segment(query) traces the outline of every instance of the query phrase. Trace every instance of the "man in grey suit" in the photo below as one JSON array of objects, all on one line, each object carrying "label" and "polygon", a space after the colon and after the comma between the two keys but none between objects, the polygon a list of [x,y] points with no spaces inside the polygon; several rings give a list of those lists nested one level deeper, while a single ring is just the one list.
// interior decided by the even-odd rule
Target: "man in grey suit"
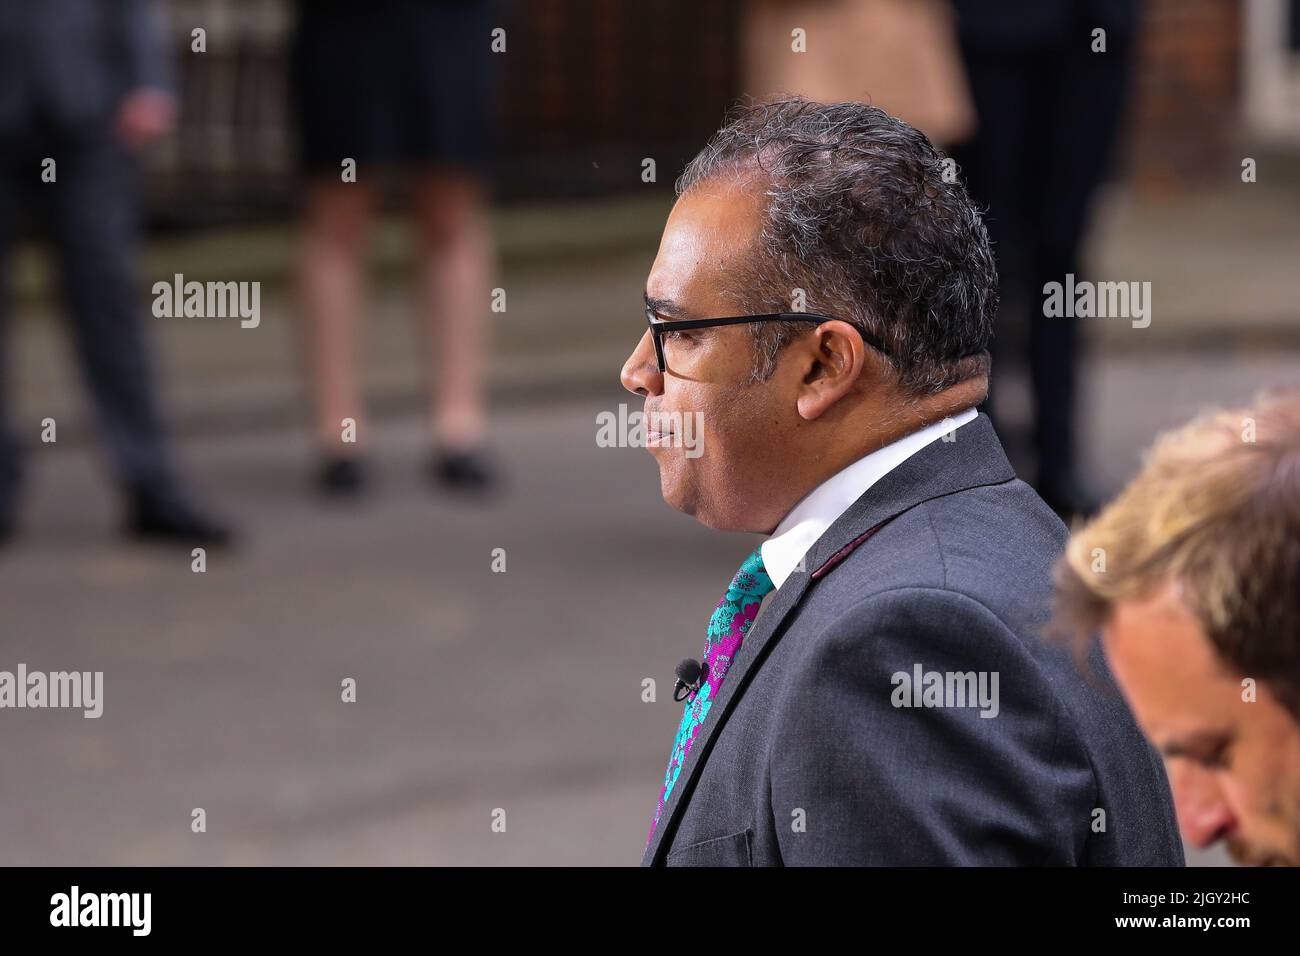
[{"label": "man in grey suit", "polygon": [[[134,152],[167,130],[174,114],[160,32],[149,0],[45,0],[5,4],[0,10],[0,267],[12,242],[15,217],[27,202],[35,205],[54,243],[80,362],[96,406],[100,427],[128,501],[128,530],[140,537],[208,544],[225,542],[226,530],[199,511],[182,492],[170,461],[156,398],[134,275],[137,227]],[[4,404],[5,354],[0,346],[0,542],[12,532],[21,476],[20,443]],[[4,325],[5,289],[0,288],[0,326]]]},{"label": "man in grey suit", "polygon": [[[1094,678],[1085,677],[1069,653],[1039,637],[1048,615],[1052,567],[1067,537],[1062,523],[1013,472],[987,419],[974,410],[986,393],[997,278],[984,225],[952,169],[919,132],[875,108],[855,103],[824,105],[796,98],[743,107],[686,169],[646,287],[647,331],[623,368],[623,384],[645,398],[646,427],[666,501],[710,527],[769,536],[741,566],[709,623],[702,662],[683,661],[676,692],[686,700],[648,837],[644,863],[678,865],[877,864],[1182,865],[1182,852],[1165,774],[1094,653]],[[685,417],[703,426],[687,448]]]}]

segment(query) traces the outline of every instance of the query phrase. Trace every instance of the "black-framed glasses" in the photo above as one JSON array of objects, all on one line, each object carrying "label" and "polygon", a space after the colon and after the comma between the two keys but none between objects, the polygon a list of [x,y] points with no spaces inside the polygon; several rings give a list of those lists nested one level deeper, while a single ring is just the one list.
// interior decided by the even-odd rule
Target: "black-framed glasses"
[{"label": "black-framed glasses", "polygon": [[[645,312],[655,350],[659,373],[667,373],[667,368],[662,339],[665,333],[761,322],[786,321],[800,321],[820,324],[829,321],[837,321],[835,317],[818,313],[788,312],[703,319],[662,321],[656,319],[654,308],[646,306]],[[889,351],[880,339],[868,331],[850,322],[866,344],[888,357]]]}]

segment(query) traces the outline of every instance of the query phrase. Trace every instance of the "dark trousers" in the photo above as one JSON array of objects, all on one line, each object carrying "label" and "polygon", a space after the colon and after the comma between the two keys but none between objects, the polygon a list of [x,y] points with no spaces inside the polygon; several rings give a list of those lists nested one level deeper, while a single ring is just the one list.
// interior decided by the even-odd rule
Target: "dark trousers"
[{"label": "dark trousers", "polygon": [[[1033,438],[1038,460],[1038,486],[1064,487],[1074,477],[1078,336],[1076,319],[1043,317],[1043,285],[1080,271],[1079,255],[1091,200],[1106,174],[1128,85],[1131,40],[1111,34],[1108,52],[1091,53],[1089,30],[1080,28],[1056,42],[1015,49],[962,46],[980,126],[975,137],[955,152],[972,195],[986,210],[986,221],[998,261],[1003,305],[1026,310],[1030,369],[1035,408]],[[994,341],[994,368],[1007,351],[1003,342]],[[998,419],[996,396],[989,410]],[[998,324],[1006,326],[1006,309]]]},{"label": "dark trousers", "polygon": [[[0,509],[12,508],[21,478],[20,435],[32,438],[39,433],[39,421],[13,423],[8,404],[10,358],[4,349],[8,291],[1,283],[20,214],[28,213],[45,226],[56,253],[66,309],[71,319],[77,357],[94,403],[101,432],[121,482],[129,487],[163,492],[172,485],[163,427],[153,388],[153,373],[134,273],[137,239],[137,200],[134,164],[104,129],[91,134],[69,134],[40,129],[25,129],[0,135]],[[42,182],[42,160],[48,156],[56,161],[56,182]]]}]

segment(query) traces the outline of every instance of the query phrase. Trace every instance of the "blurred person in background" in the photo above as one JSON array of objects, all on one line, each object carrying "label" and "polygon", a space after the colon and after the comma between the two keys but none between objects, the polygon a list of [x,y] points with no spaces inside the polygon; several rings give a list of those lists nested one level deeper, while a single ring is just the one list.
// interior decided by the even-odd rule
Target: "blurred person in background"
[{"label": "blurred person in background", "polygon": [[[0,267],[14,239],[15,216],[30,202],[53,241],[80,364],[97,411],[100,428],[128,500],[127,531],[141,537],[218,545],[227,539],[227,529],[200,511],[183,491],[172,465],[157,398],[136,283],[138,191],[135,153],[170,129],[177,108],[169,84],[161,25],[149,0],[44,0],[38,3],[8,3],[0,7]],[[0,540],[12,532],[21,477],[20,440],[6,414],[0,379]],[[41,180],[45,161],[54,160],[51,182]],[[0,322],[4,317],[4,290],[0,290]]]},{"label": "blurred person in background", "polygon": [[[431,440],[437,449],[432,474],[443,486],[466,491],[487,491],[495,475],[483,452],[485,331],[493,253],[486,216],[484,171],[491,141],[491,36],[493,3],[486,0],[382,0],[361,4],[340,0],[300,2],[293,52],[293,85],[300,138],[300,159],[307,178],[300,274],[300,293],[322,489],[329,494],[352,495],[362,489],[364,476],[357,443],[345,441],[343,421],[351,418],[365,434],[358,366],[358,326],[366,309],[363,268],[368,231],[381,193],[380,173],[397,169],[407,173],[418,244],[419,307],[426,332],[427,363],[434,387],[430,405]],[[356,161],[355,182],[344,179],[344,160]]]},{"label": "blurred person in background", "polygon": [[1263,396],[1252,406],[1208,414],[1159,438],[1138,476],[1099,516],[1073,536],[1058,572],[1057,629],[1082,639],[1100,631],[1109,666],[1147,736],[1166,757],[1180,826],[1188,842],[1202,849],[1222,840],[1241,863],[1300,865],[1300,389]]},{"label": "blurred person in background", "polygon": [[[747,0],[743,7],[742,48],[745,93],[764,100],[784,91],[822,102],[860,101],[877,106],[925,133],[936,146],[966,139],[975,127],[974,109],[965,80],[956,38],[955,18],[947,0]],[[793,29],[802,29],[806,52],[795,53]]]},{"label": "blurred person in background", "polygon": [[[986,220],[998,260],[1004,308],[1026,316],[1033,406],[1032,446],[1037,458],[1036,488],[1049,505],[1066,519],[1096,508],[1077,465],[1076,418],[1078,331],[1075,317],[1044,317],[1043,285],[1081,272],[1080,251],[1093,198],[1107,173],[1128,89],[1139,10],[1138,0],[955,0],[960,44],[977,117],[976,134],[954,152],[972,197],[986,208]],[[988,407],[995,420],[1006,418],[995,389]],[[1103,31],[1104,52],[1094,52],[1098,30]],[[995,338],[994,363],[1007,354]],[[1006,315],[1001,317],[999,335],[1006,340]]]}]

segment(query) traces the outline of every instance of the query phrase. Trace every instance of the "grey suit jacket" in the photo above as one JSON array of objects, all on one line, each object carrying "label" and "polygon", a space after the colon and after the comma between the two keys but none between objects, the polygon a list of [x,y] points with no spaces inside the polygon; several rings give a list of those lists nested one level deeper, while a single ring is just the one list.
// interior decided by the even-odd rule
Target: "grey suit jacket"
[{"label": "grey suit jacket", "polygon": [[59,129],[73,131],[107,123],[126,92],[141,85],[165,89],[171,82],[161,26],[152,0],[7,0],[0,4],[0,136],[19,132],[36,118]]},{"label": "grey suit jacket", "polygon": [[[1051,569],[1066,539],[1064,526],[1027,485],[1017,479],[984,415],[953,432],[956,441],[935,441],[880,480],[826,531],[798,570],[771,596],[749,633],[683,767],[642,863],[677,865],[884,864],[1183,865],[1183,854],[1162,761],[1144,740],[1094,648],[1090,668],[1079,668],[1069,652],[1040,636],[1051,598]],[[974,706],[982,678],[986,706]]]}]

